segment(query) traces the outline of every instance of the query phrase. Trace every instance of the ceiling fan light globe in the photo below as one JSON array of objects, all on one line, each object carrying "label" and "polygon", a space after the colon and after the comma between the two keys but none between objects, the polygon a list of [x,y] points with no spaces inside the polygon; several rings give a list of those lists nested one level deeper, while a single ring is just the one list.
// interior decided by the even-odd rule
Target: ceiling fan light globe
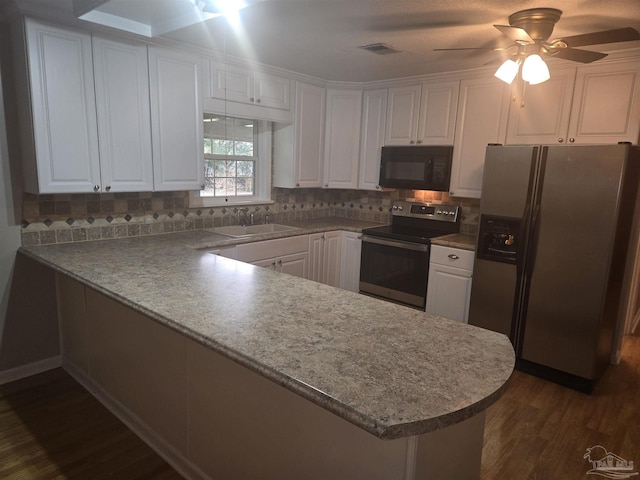
[{"label": "ceiling fan light globe", "polygon": [[522,78],[531,85],[542,83],[550,79],[550,73],[547,65],[541,57],[536,54],[531,54],[524,60],[522,71]]},{"label": "ceiling fan light globe", "polygon": [[515,78],[518,72],[519,68],[519,62],[509,59],[507,59],[497,70],[494,75],[501,80],[508,84],[511,84]]}]

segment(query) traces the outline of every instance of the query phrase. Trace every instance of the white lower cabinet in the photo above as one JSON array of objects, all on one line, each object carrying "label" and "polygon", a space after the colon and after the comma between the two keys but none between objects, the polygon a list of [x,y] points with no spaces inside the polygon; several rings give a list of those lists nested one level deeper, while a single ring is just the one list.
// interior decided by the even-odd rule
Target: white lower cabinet
[{"label": "white lower cabinet", "polygon": [[301,235],[292,237],[243,244],[236,246],[235,252],[237,260],[272,269],[279,272],[285,273],[304,278],[308,278],[309,272],[309,252],[308,248],[309,242],[307,235]]},{"label": "white lower cabinet", "polygon": [[355,292],[359,292],[360,265],[361,253],[361,244],[362,242],[360,238],[361,234],[356,232],[343,231],[342,233],[340,263],[340,277],[339,286],[343,289]]},{"label": "white lower cabinet", "polygon": [[467,323],[471,289],[474,252],[455,248],[433,245],[431,249],[431,253],[427,291],[426,312],[432,314]]},{"label": "white lower cabinet", "polygon": [[322,283],[334,286],[340,286],[341,268],[340,269],[341,256],[341,247],[342,235],[340,231],[333,231],[314,234],[309,235],[309,244],[310,266],[309,279]]}]

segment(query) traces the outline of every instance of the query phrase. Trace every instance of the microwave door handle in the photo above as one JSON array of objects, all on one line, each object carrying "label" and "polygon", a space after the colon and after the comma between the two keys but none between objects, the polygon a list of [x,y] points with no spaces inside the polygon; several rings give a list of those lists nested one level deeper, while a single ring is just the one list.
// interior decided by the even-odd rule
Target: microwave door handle
[{"label": "microwave door handle", "polygon": [[425,252],[429,250],[429,245],[425,244],[418,244],[396,240],[389,240],[370,236],[366,235],[362,235],[362,241],[365,242],[398,248],[417,251]]}]

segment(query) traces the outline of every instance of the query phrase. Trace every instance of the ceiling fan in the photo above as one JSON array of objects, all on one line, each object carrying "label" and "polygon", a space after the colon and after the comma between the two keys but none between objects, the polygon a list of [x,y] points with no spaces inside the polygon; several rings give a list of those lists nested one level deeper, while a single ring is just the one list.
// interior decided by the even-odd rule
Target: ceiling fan
[{"label": "ceiling fan", "polygon": [[[583,63],[589,63],[605,58],[607,54],[599,52],[574,48],[592,45],[640,40],[640,32],[630,27],[583,34],[549,40],[555,25],[559,20],[563,11],[552,8],[534,8],[520,11],[513,14],[509,17],[509,25],[494,25],[494,27],[514,42],[511,46],[503,48],[492,48],[488,50],[505,51],[517,47],[517,51],[501,65],[495,75],[507,83],[511,83],[517,74],[521,63],[523,79],[531,84],[542,83],[550,78],[548,68],[540,55],[550,56]],[[439,48],[434,51],[469,50],[480,50],[486,48]]]}]

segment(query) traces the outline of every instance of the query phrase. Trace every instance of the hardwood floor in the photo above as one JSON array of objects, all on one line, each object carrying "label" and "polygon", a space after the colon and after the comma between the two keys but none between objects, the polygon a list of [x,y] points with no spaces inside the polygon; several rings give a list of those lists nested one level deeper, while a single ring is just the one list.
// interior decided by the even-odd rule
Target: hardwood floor
[{"label": "hardwood floor", "polygon": [[0,478],[7,480],[36,480],[69,479],[87,480],[110,479],[126,480],[143,479],[177,480],[182,478],[170,466],[145,444],[61,368],[52,371],[0,386]]},{"label": "hardwood floor", "polygon": [[[640,466],[640,336],[625,338],[621,365],[610,367],[592,395],[583,394],[516,371],[505,394],[488,412],[483,453],[481,480],[566,480],[604,477],[586,475],[591,466],[584,457],[587,448],[598,445]],[[143,479],[178,480],[180,476],[67,374],[59,369],[0,387],[0,479],[113,479],[124,480]]]},{"label": "hardwood floor", "polygon": [[621,364],[609,368],[591,395],[580,393],[516,371],[505,394],[488,410],[483,453],[481,480],[508,479],[521,480],[566,480],[604,477],[586,474],[592,465],[583,457],[587,448],[599,445],[640,467],[640,336],[631,336],[624,339]]}]

